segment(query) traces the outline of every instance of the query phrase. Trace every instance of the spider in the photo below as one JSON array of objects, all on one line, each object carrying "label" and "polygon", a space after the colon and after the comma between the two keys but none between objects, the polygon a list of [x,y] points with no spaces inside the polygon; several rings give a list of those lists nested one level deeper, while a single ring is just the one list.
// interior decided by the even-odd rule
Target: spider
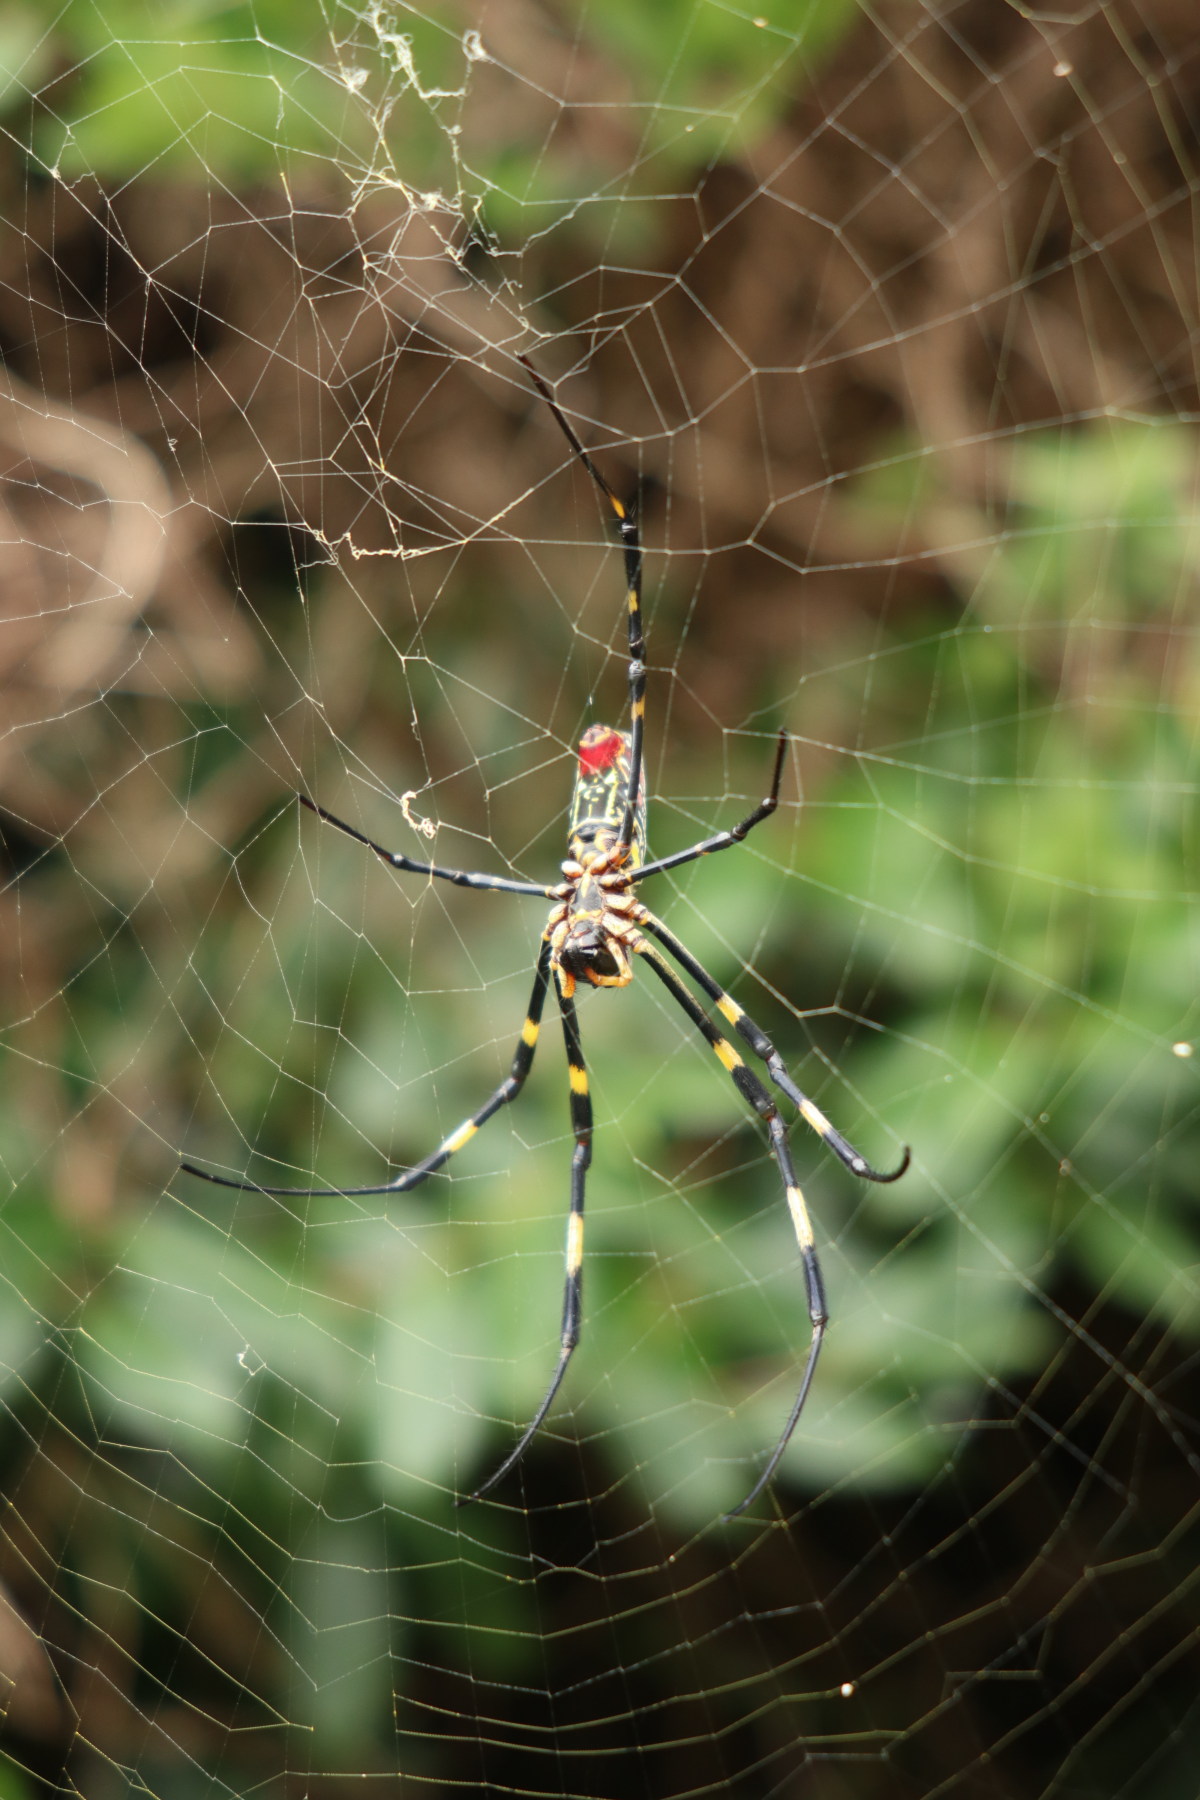
[{"label": "spider", "polygon": [[647,862],[643,757],[646,669],[641,615],[642,551],[633,504],[624,504],[601,474],[535,367],[522,355],[522,364],[614,518],[624,556],[628,637],[628,731],[594,723],[583,732],[569,816],[568,851],[560,882],[550,886],[437,866],[385,848],[301,793],[299,800],[321,819],[374,852],[391,868],[472,889],[540,898],[553,903],[539,946],[530,1001],[508,1074],[486,1101],[423,1160],[385,1182],[365,1186],[304,1188],[277,1186],[219,1176],[185,1161],[185,1172],[224,1187],[289,1197],[362,1196],[408,1192],[446,1164],[499,1110],[517,1097],[532,1067],[548,990],[553,979],[565,1043],[573,1140],[562,1321],[558,1359],[542,1401],[515,1445],[491,1475],[456,1505],[477,1500],[498,1486],[523,1457],[551,1409],[581,1336],[585,1182],[592,1152],[593,1117],[574,995],[577,983],[617,988],[631,983],[635,958],[645,963],[706,1041],[742,1096],[765,1124],[780,1173],[803,1268],[811,1337],[798,1391],[779,1439],[747,1496],[726,1518],[743,1513],[769,1484],[793,1434],[811,1388],[829,1316],[808,1207],[796,1178],[785,1124],[765,1085],[661,953],[666,951],[763,1064],[771,1081],[797,1108],[801,1117],[854,1175],[883,1184],[902,1177],[911,1159],[907,1146],[896,1169],[881,1172],[870,1165],[793,1081],[772,1041],[636,894],[641,881],[738,844],[777,808],[787,742],[786,731],[779,733],[768,794],[739,823],[673,854]]}]

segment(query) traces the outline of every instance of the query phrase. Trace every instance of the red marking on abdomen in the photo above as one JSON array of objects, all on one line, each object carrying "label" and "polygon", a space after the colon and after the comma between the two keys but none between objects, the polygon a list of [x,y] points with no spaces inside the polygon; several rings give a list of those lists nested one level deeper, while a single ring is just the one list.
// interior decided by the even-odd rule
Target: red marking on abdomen
[{"label": "red marking on abdomen", "polygon": [[621,755],[624,747],[624,737],[612,728],[596,724],[586,730],[579,744],[579,763],[581,774],[594,775],[613,766]]}]

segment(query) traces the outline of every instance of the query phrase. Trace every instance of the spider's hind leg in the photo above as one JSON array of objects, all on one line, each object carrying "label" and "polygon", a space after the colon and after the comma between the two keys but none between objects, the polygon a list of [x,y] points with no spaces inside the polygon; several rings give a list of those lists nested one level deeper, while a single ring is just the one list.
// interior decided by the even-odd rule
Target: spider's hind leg
[{"label": "spider's hind leg", "polygon": [[796,1106],[805,1123],[814,1131],[853,1174],[864,1180],[884,1184],[898,1180],[910,1166],[911,1150],[905,1145],[898,1165],[893,1170],[877,1170],[840,1134],[810,1098],[795,1084],[774,1044],[738,1003],[722,988],[676,936],[659,919],[643,908],[638,917],[639,924],[659,941],[711,999],[719,1011],[765,1065],[772,1081]]},{"label": "spider's hind leg", "polygon": [[570,1109],[574,1148],[572,1159],[570,1205],[567,1227],[563,1305],[559,1357],[546,1392],[529,1425],[501,1464],[481,1485],[455,1502],[461,1506],[480,1498],[495,1488],[521,1459],[543,1423],[555,1399],[582,1332],[582,1269],[584,1238],[584,1210],[586,1175],[591,1162],[593,1117],[576,1010],[560,979],[556,984],[563,1027],[569,1075]]},{"label": "spider's hind leg", "polygon": [[635,940],[633,948],[641,955],[704,1037],[741,1094],[767,1126],[801,1256],[811,1330],[810,1343],[800,1385],[785,1427],[769,1459],[748,1495],[727,1517],[735,1517],[753,1502],[771,1478],[786,1449],[808,1397],[829,1320],[822,1278],[809,1212],[796,1177],[785,1126],[767,1088],[745,1062],[737,1049],[723,1036],[660,952],[644,939]]}]

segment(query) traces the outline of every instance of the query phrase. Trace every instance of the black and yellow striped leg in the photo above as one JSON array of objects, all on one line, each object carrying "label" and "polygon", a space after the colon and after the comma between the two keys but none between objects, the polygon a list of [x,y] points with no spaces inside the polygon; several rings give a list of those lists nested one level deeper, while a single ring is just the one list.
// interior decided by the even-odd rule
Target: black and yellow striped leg
[{"label": "black and yellow striped leg", "polygon": [[646,728],[646,640],[642,635],[642,553],[637,537],[637,523],[630,508],[622,508],[621,502],[614,502],[621,530],[621,541],[624,546],[624,575],[626,579],[626,606],[630,615],[630,785],[624,798],[624,812],[621,816],[621,843],[633,843],[633,820],[642,786],[642,737]]},{"label": "black and yellow striped leg", "polygon": [[642,786],[643,751],[646,679],[645,646],[641,620],[642,555],[633,505],[625,507],[610,493],[609,497],[618,521],[625,558],[629,655],[628,678],[630,717],[629,777],[619,841],[627,846],[633,842],[634,819]]},{"label": "black and yellow striped leg", "polygon": [[462,1148],[497,1111],[517,1097],[531,1068],[537,1044],[549,980],[550,944],[544,940],[540,947],[529,1006],[508,1076],[501,1082],[482,1107],[464,1121],[426,1158],[386,1183],[363,1186],[303,1188],[272,1185],[217,1175],[187,1162],[180,1163],[183,1171],[221,1187],[282,1197],[356,1197],[407,1192],[426,1180]]},{"label": "black and yellow striped leg", "polygon": [[661,921],[646,910],[638,916],[640,925],[657,939],[710,997],[723,1017],[737,1030],[753,1051],[765,1064],[772,1080],[795,1104],[801,1116],[850,1171],[860,1178],[877,1183],[889,1183],[900,1178],[909,1167],[911,1151],[905,1145],[899,1165],[891,1171],[878,1171],[838,1132],[815,1104],[799,1088],[789,1074],[778,1051],[768,1037]]},{"label": "black and yellow striped leg", "polygon": [[508,1456],[483,1484],[455,1503],[461,1506],[484,1495],[498,1485],[523,1456],[542,1425],[558,1393],[581,1333],[582,1273],[586,1176],[592,1153],[592,1111],[575,1005],[559,983],[557,988],[569,1071],[571,1123],[575,1146],[572,1161],[570,1207],[566,1236],[564,1293],[559,1358],[549,1386],[533,1418]]},{"label": "black and yellow striped leg", "polygon": [[750,830],[771,815],[777,808],[787,741],[786,731],[780,731],[771,783],[767,796],[736,826],[702,841],[684,850],[641,866],[629,874],[630,882],[640,882],[647,876],[681,866],[742,842]]},{"label": "black and yellow striped leg", "polygon": [[644,634],[641,621],[642,553],[634,504],[622,502],[601,473],[557,403],[544,379],[525,355],[517,356],[549,407],[573,451],[612,510],[619,531],[625,562],[629,658],[628,679],[630,711],[630,772],[619,842],[631,845],[642,780],[646,674]]},{"label": "black and yellow striped leg", "polygon": [[798,1392],[783,1432],[762,1472],[743,1501],[725,1517],[732,1518],[744,1511],[761,1493],[773,1475],[790,1441],[810,1390],[828,1321],[824,1289],[809,1212],[794,1171],[785,1125],[766,1087],[746,1064],[737,1050],[719,1031],[662,955],[643,939],[634,942],[633,949],[645,959],[686,1014],[699,1029],[745,1099],[766,1123],[781,1176],[802,1262],[811,1330],[810,1344]]}]

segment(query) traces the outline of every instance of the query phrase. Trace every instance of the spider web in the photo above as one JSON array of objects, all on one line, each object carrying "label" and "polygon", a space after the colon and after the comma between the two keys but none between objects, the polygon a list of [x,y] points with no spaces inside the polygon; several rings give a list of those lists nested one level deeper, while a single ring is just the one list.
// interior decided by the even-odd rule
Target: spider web
[{"label": "spider web", "polygon": [[[1196,132],[1200,58],[1190,6],[1167,0],[1034,8],[986,0],[636,5],[180,5],[26,3],[3,22],[3,846],[3,1485],[0,1794],[328,1795],[412,1788],[543,1795],[1180,1796],[1196,1789],[1196,1100]],[[580,1004],[596,1107],[582,1342],[542,1436],[492,1497],[457,1510],[535,1410],[557,1353],[571,1143],[561,1042],[552,1017],[524,1093],[422,1189],[396,1198],[283,1199],[210,1187],[178,1172],[181,1154],[248,1182],[366,1185],[426,1156],[508,1072],[546,912],[542,904],[399,876],[295,804],[298,790],[406,855],[543,882],[558,872],[577,736],[592,721],[624,722],[626,649],[620,560],[590,487],[515,358],[529,354],[619,494],[638,492],[645,547],[651,855],[662,856],[739,819],[763,796],[779,726],[791,737],[781,807],[741,848],[649,882],[643,896],[776,1040],[796,1078],[873,1163],[914,1162],[895,1187],[857,1184],[797,1121],[791,1140],[816,1229],[833,1321],[807,1409],[769,1494],[730,1524],[791,1406],[808,1337],[794,1238],[764,1135],[699,1037],[646,978]]]}]

